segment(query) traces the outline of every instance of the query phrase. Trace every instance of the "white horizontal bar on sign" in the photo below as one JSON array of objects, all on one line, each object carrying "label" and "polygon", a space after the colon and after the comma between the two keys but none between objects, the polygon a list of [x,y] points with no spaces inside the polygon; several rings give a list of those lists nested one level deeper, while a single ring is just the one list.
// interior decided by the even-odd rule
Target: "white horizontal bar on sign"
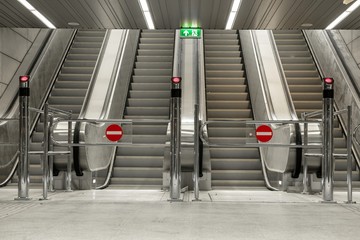
[{"label": "white horizontal bar on sign", "polygon": [[258,136],[272,136],[273,135],[272,132],[259,132],[255,134]]},{"label": "white horizontal bar on sign", "polygon": [[122,131],[107,131],[106,133],[109,135],[119,135],[123,133]]}]

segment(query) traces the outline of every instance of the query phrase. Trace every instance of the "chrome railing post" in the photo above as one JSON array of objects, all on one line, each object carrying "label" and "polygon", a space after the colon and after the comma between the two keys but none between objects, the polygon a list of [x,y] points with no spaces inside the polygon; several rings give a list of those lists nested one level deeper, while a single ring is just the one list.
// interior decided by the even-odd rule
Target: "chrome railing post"
[{"label": "chrome railing post", "polygon": [[[308,185],[309,187],[308,180],[308,169],[306,152],[306,148],[304,148],[302,152],[303,166],[303,192],[301,193],[306,194],[310,193],[309,192]],[[304,137],[303,141],[304,146],[307,146],[308,144],[308,123],[306,122],[304,122]],[[302,116],[302,120],[306,121],[306,113],[302,113],[301,116]]]},{"label": "chrome railing post", "polygon": [[[52,155],[50,156],[49,157],[49,190],[50,192],[54,192],[55,191],[54,186],[53,165],[54,167],[54,156]],[[51,114],[49,116],[49,128],[48,137],[49,142],[48,147],[49,145],[49,151],[53,151],[54,150],[52,142],[49,140],[50,138],[50,129],[53,124],[54,120],[54,116],[55,115]]]},{"label": "chrome railing post", "polygon": [[181,141],[181,89],[180,85],[181,81],[181,78],[174,78],[172,79],[171,102],[171,107],[170,112],[171,124],[170,122],[171,129],[170,152],[171,157],[170,170],[170,201],[181,201],[181,161],[180,157]]},{"label": "chrome railing post", "polygon": [[18,178],[18,195],[17,200],[29,200],[29,130],[30,132],[29,123],[29,99],[30,93],[29,82],[30,76],[20,76],[19,81],[20,79],[19,98],[20,117],[19,124],[20,133],[19,140],[19,149],[20,153],[19,155]]},{"label": "chrome railing post", "polygon": [[197,104],[195,104],[194,109],[194,157],[194,173],[193,177],[194,185],[194,193],[195,201],[199,201],[199,132],[200,128],[199,119],[199,105]]},{"label": "chrome railing post", "polygon": [[333,177],[334,173],[334,159],[333,152],[334,148],[333,141],[333,134],[334,102],[334,91],[333,86],[334,80],[331,78],[323,78],[323,113],[324,111],[323,120],[323,140],[324,152],[322,160],[322,196],[324,202],[333,202],[333,193],[334,181]]},{"label": "chrome railing post", "polygon": [[71,181],[72,183],[71,174],[71,165],[73,157],[73,148],[74,147],[70,146],[72,139],[72,125],[71,116],[68,122],[68,142],[69,146],[68,149],[70,152],[70,154],[68,154],[67,168],[66,175],[66,191],[71,191]]},{"label": "chrome railing post", "polygon": [[43,200],[47,200],[48,188],[48,164],[49,138],[49,134],[48,115],[49,114],[48,107],[48,103],[46,103],[44,107],[44,114],[43,112],[44,122],[43,124],[44,128],[44,139],[43,146],[44,151],[42,159],[43,175]]},{"label": "chrome railing post", "polygon": [[347,137],[347,185],[348,183],[347,196],[348,198],[347,203],[355,203],[352,199],[352,151],[351,153],[352,145],[352,107],[350,106],[348,106],[348,118]]}]

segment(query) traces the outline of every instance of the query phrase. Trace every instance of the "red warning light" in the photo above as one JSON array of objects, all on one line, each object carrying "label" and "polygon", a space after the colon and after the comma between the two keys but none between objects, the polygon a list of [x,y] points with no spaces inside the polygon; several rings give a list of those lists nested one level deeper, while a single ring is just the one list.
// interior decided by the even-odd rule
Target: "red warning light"
[{"label": "red warning light", "polygon": [[28,82],[30,78],[30,76],[26,75],[22,76],[20,76],[19,80],[20,78],[20,82]]},{"label": "red warning light", "polygon": [[173,82],[171,83],[177,84],[181,82],[181,77],[172,77],[171,81]]},{"label": "red warning light", "polygon": [[333,84],[334,81],[333,78],[324,78],[324,82],[327,84]]}]

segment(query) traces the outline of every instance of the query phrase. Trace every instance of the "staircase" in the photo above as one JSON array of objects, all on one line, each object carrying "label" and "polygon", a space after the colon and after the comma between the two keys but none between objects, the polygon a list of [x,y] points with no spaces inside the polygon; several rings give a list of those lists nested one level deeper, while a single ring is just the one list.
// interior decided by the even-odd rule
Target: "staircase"
[{"label": "staircase", "polygon": [[[218,30],[204,30],[205,51],[207,104],[207,120],[253,120],[252,112],[249,94],[247,86],[245,70],[241,54],[241,49],[239,37],[236,31]],[[211,147],[210,152],[212,175],[212,189],[220,189],[250,187],[264,187],[265,184],[262,173],[259,152],[258,148],[237,148]],[[219,123],[208,125],[208,132],[210,143],[216,143],[245,142],[246,134],[246,130],[245,125],[233,124],[232,125]]]},{"label": "staircase", "polygon": [[[63,64],[60,72],[48,99],[49,106],[67,111],[72,111],[73,115],[72,118],[77,119],[82,107],[83,103],[95,66],[99,54],[105,35],[105,30],[99,30],[95,31],[91,30],[78,30],[74,40]],[[30,169],[29,167],[30,183],[33,185],[41,184],[42,180],[41,155],[29,155]],[[30,151],[42,151],[43,139],[43,117],[38,122],[35,130],[32,134],[30,144]],[[17,182],[18,180],[16,175],[11,182]]]},{"label": "staircase", "polygon": [[[170,30],[142,30],[133,74],[129,89],[126,108],[124,116],[125,119],[141,120],[146,119],[169,119],[170,91],[171,85],[174,39],[174,31]],[[164,154],[165,147],[158,144],[165,144],[166,139],[167,123],[133,123],[133,134],[132,145],[118,146],[110,187],[133,188],[149,188],[160,189],[162,186],[162,181]],[[142,146],[135,144],[143,144]]]},{"label": "staircase", "polygon": [[[301,118],[301,113],[322,110],[322,84],[321,79],[311,55],[304,37],[301,31],[297,30],[293,31],[273,31],[275,40],[287,81],[296,112],[299,118]],[[346,139],[343,133],[343,130],[339,123],[337,117],[334,123],[335,127],[334,132],[334,153],[339,153],[346,154]],[[346,187],[346,170],[347,168],[346,159],[335,159],[335,171],[334,178],[336,187]],[[354,186],[360,187],[360,179],[354,160],[353,167],[353,174]]]}]

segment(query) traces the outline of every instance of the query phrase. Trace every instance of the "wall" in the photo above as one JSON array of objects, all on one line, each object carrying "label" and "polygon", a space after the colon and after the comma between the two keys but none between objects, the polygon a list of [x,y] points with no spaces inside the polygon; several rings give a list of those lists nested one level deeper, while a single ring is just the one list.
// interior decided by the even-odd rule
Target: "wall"
[{"label": "wall", "polygon": [[339,30],[340,34],[345,42],[348,48],[355,60],[359,68],[360,68],[360,31],[358,30]]},{"label": "wall", "polygon": [[3,94],[25,56],[34,41],[40,30],[38,29],[29,29],[13,28],[15,29],[7,28],[0,28],[0,99]]}]

